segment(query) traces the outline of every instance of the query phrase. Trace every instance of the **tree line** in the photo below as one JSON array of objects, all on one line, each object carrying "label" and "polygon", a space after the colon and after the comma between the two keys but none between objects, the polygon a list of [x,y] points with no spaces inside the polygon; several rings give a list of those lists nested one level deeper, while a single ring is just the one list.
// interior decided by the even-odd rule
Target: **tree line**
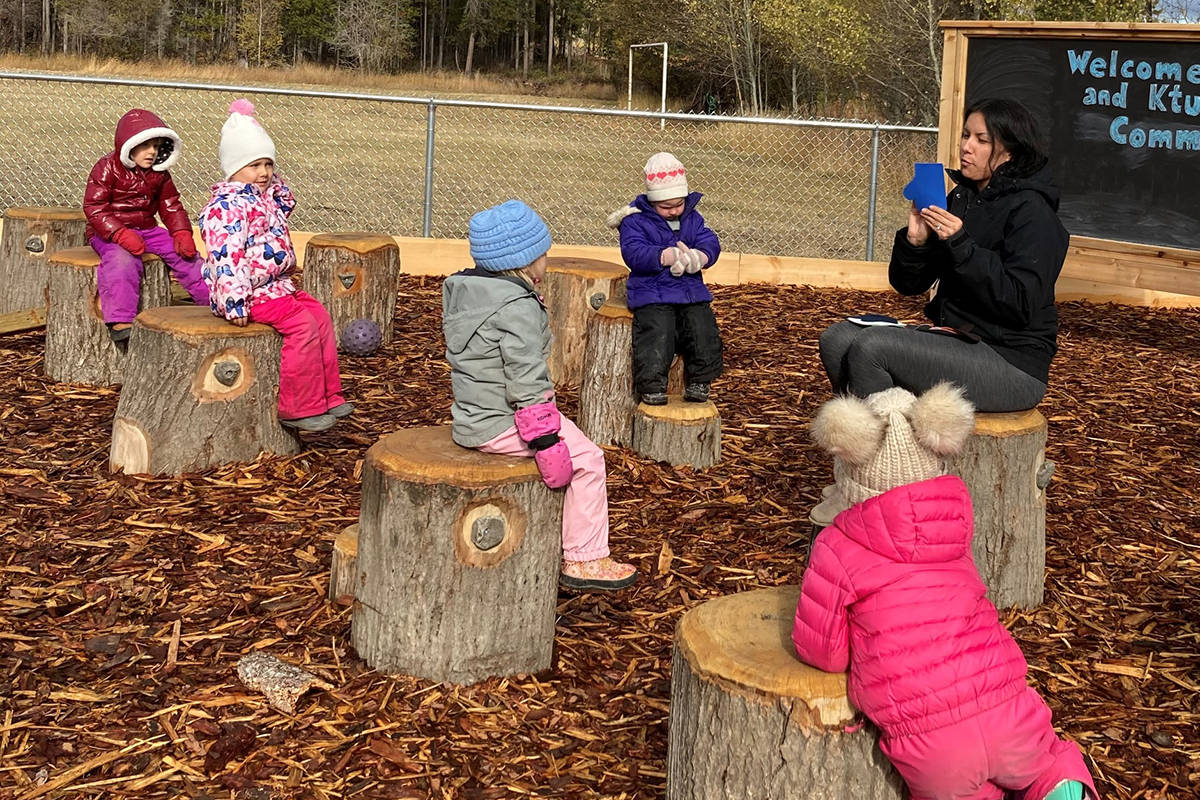
[{"label": "tree line", "polygon": [[[1143,21],[1176,18],[1189,8],[1188,0],[0,0],[0,51],[33,54],[67,53],[124,59],[178,59],[195,64],[225,63],[260,66],[283,66],[308,62],[376,72],[443,71],[503,73],[541,81],[565,77],[623,82],[629,44],[669,41],[669,92],[695,110],[750,114],[873,114],[897,121],[932,123],[936,118],[941,66],[941,19],[1005,19]],[[658,85],[659,52],[639,50],[634,67],[639,83]]]}]

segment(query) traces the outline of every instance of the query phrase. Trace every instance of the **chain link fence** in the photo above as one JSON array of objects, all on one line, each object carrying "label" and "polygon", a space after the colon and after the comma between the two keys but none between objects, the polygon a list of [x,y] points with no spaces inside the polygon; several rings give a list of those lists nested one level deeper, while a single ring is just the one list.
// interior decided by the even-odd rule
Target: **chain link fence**
[{"label": "chain link fence", "polygon": [[523,199],[544,215],[557,243],[613,246],[617,240],[604,219],[644,189],[641,168],[652,152],[673,151],[688,168],[690,187],[706,194],[700,209],[728,251],[840,259],[887,258],[893,231],[904,222],[907,204],[900,195],[915,162],[936,160],[936,129],[843,122],[744,118],[510,104],[287,89],[137,81],[28,73],[0,73],[4,136],[0,138],[0,202],[4,206],[79,205],[91,165],[112,148],[115,123],[127,108],[142,107],[156,112],[183,137],[183,159],[171,170],[190,213],[199,213],[220,173],[216,155],[219,133],[232,99],[248,96],[276,145],[278,166],[294,188],[299,203],[291,224],[298,230],[383,232],[396,235],[465,238],[470,214],[513,196]]}]

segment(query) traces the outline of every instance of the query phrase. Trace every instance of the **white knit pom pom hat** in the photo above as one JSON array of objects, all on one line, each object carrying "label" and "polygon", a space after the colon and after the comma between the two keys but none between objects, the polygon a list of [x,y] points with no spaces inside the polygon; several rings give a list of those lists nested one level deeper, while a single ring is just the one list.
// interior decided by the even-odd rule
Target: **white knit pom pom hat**
[{"label": "white knit pom pom hat", "polygon": [[644,167],[647,199],[652,202],[687,197],[689,193],[685,167],[672,153],[660,152],[651,156]]},{"label": "white knit pom pom hat", "polygon": [[254,116],[255,109],[252,103],[245,99],[239,99],[230,104],[230,115],[222,127],[219,148],[219,160],[227,181],[243,167],[261,158],[275,159],[276,154],[274,142]]}]

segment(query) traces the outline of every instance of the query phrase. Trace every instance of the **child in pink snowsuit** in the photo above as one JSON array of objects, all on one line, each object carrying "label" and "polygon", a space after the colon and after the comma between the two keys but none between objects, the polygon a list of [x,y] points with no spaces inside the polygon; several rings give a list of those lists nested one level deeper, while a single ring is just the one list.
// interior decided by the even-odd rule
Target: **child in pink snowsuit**
[{"label": "child in pink snowsuit", "polygon": [[636,568],[609,558],[609,528],[604,452],[558,411],[546,361],[551,343],[547,312],[535,288],[545,275],[551,235],[542,219],[524,203],[514,199],[473,215],[469,224],[470,253],[477,267],[448,276],[443,285],[443,327],[454,393],[452,438],[460,445],[491,453],[534,458],[545,483],[553,489],[565,487],[562,521],[563,564],[559,583],[573,589],[616,590],[636,581]]},{"label": "child in pink snowsuit", "polygon": [[908,784],[912,800],[1000,800],[1007,792],[1026,800],[1081,800],[1085,792],[1099,798],[1078,746],[1055,736],[1049,707],[1026,682],[1027,664],[1016,642],[1001,624],[972,558],[973,510],[966,486],[958,477],[944,474],[944,458],[960,450],[973,429],[973,410],[959,389],[942,382],[918,398],[902,388],[891,388],[865,398],[838,397],[823,406],[812,423],[813,439],[835,456],[835,477],[842,499],[851,505],[815,538],[791,635],[799,658],[820,669],[837,673],[849,669],[849,700],[881,729],[880,748]]},{"label": "child in pink snowsuit", "polygon": [[[190,220],[168,169],[180,159],[180,136],[152,112],[134,108],[122,116],[115,129],[114,150],[99,160],[90,172],[85,189],[83,207],[87,222],[87,239],[100,258],[97,273],[97,287],[103,317],[114,342],[128,341],[133,320],[137,313],[143,273],[142,253],[149,252],[160,257],[197,304],[209,304],[209,291],[201,275],[201,260],[197,254]],[[156,214],[162,218],[165,228],[156,224]]]},{"label": "child in pink snowsuit", "polygon": [[213,186],[211,199],[200,215],[200,227],[209,254],[202,273],[211,290],[211,309],[239,327],[254,322],[270,325],[282,334],[278,414],[282,425],[305,431],[324,431],[355,409],[342,395],[335,336],[330,316],[318,300],[297,289],[291,278],[297,260],[286,220],[296,205],[290,188],[275,170],[273,142],[253,115],[255,107],[244,99],[233,102],[230,116],[223,127],[218,154],[226,180]]}]

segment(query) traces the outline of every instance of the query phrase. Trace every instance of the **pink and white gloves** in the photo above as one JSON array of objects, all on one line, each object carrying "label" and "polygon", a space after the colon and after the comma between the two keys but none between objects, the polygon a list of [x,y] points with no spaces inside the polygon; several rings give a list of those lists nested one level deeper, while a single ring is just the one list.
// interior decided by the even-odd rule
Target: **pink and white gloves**
[{"label": "pink and white gloves", "polygon": [[660,264],[669,267],[672,275],[678,277],[685,273],[698,273],[708,262],[708,256],[701,250],[689,248],[686,244],[681,241],[675,246],[663,249],[660,258]]},{"label": "pink and white gloves", "polygon": [[544,482],[549,488],[561,488],[570,483],[573,473],[573,466],[567,446],[557,435],[561,427],[561,416],[553,400],[519,409],[515,412],[515,423],[519,436],[535,452],[534,459]]}]

